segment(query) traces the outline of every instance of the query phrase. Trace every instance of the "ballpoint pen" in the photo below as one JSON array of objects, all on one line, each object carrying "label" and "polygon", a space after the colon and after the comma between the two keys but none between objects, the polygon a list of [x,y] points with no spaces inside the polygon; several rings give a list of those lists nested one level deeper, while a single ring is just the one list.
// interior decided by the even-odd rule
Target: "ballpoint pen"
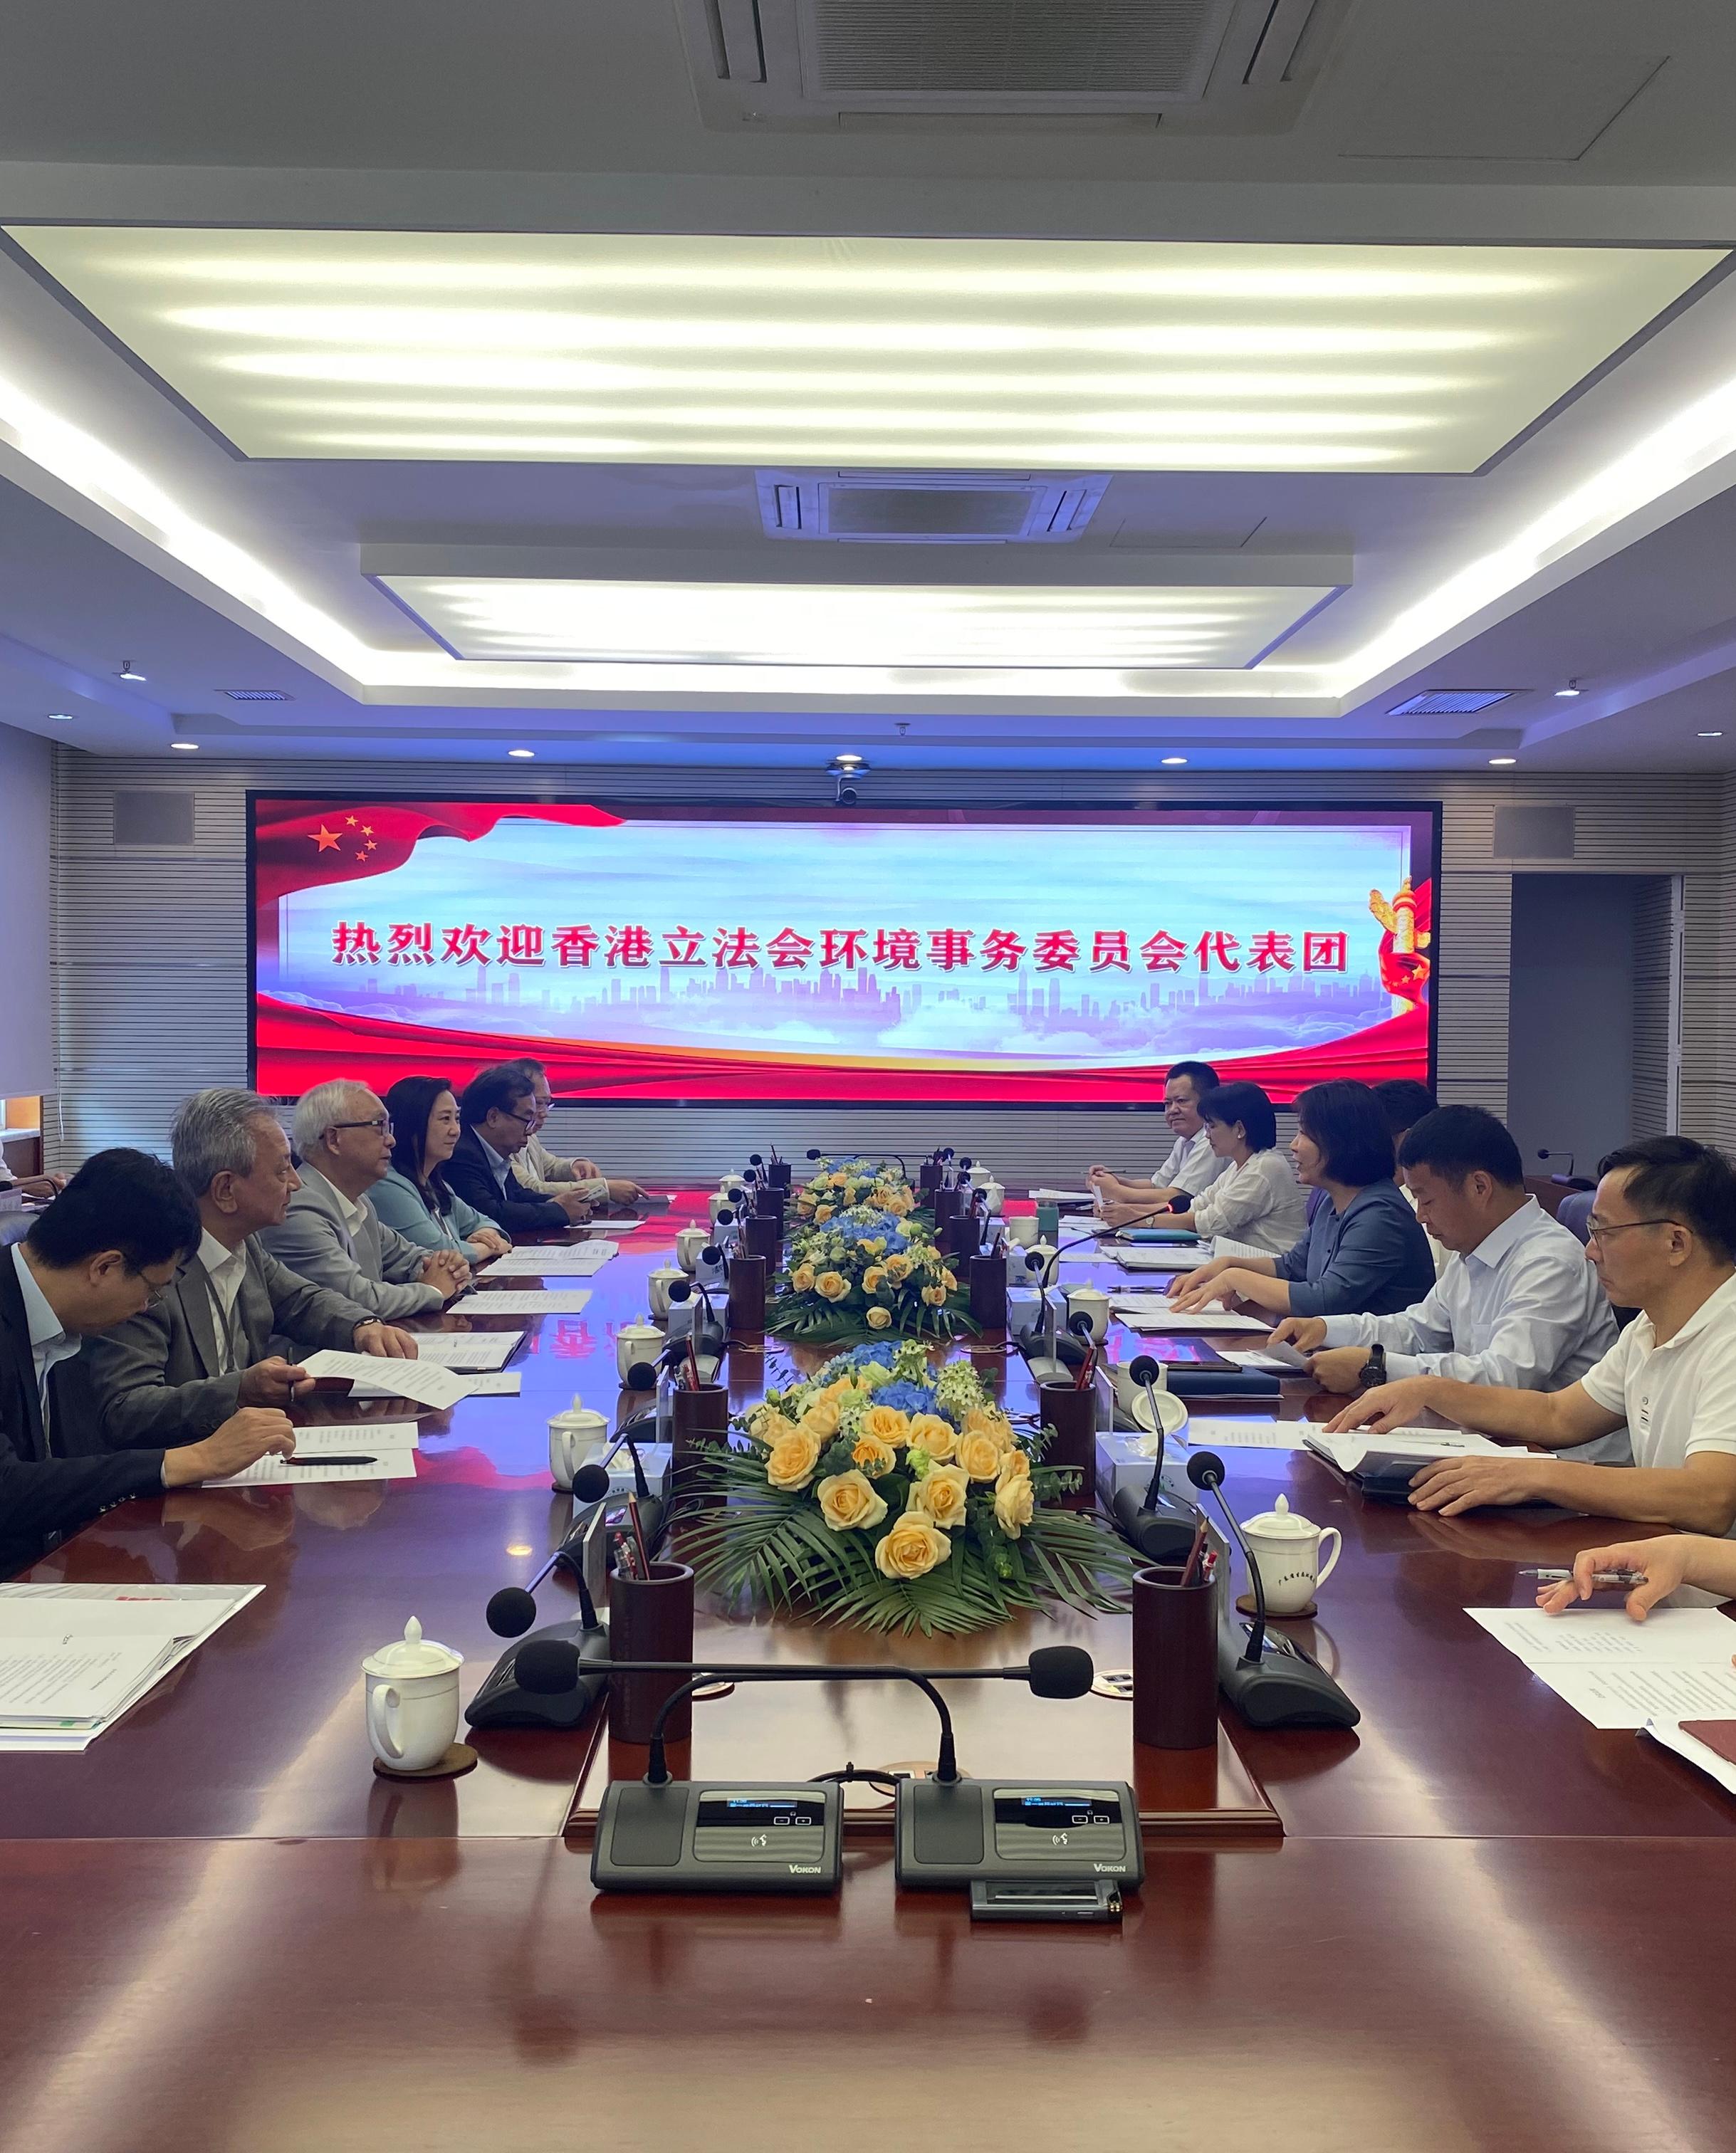
[{"label": "ballpoint pen", "polygon": [[379,1461],[374,1456],[354,1454],[335,1454],[314,1453],[303,1456],[283,1456],[278,1462],[288,1467],[344,1466],[375,1464]]},{"label": "ballpoint pen", "polygon": [[[1599,1570],[1592,1575],[1591,1583],[1595,1588],[1614,1589],[1631,1589],[1647,1581],[1647,1574],[1642,1570]],[[1535,1577],[1542,1585],[1571,1581],[1575,1574],[1570,1568],[1526,1566],[1520,1574]]]}]

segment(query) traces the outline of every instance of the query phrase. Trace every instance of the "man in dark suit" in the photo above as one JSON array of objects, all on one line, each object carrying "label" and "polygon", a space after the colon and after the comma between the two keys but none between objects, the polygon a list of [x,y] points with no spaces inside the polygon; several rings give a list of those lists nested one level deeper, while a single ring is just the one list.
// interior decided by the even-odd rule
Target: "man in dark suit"
[{"label": "man in dark suit", "polygon": [[196,1203],[200,1229],[197,1244],[156,1301],[91,1344],[89,1356],[99,1398],[103,1435],[112,1448],[171,1446],[202,1439],[242,1406],[282,1407],[309,1381],[299,1367],[272,1349],[278,1334],[298,1350],[323,1348],[415,1358],[415,1341],[359,1304],[303,1280],[267,1254],[256,1238],[262,1228],[280,1222],[299,1183],[284,1134],[263,1100],[252,1092],[215,1088],[196,1095],[181,1108],[171,1134],[176,1170]]},{"label": "man in dark suit", "polygon": [[169,1168],[145,1153],[118,1148],[94,1156],[34,1223],[28,1238],[0,1253],[0,1576],[12,1576],[87,1520],[123,1501],[202,1479],[227,1478],[269,1452],[292,1452],[293,1433],[282,1411],[247,1410],[233,1413],[204,1440],[171,1452],[150,1448],[112,1453],[102,1445],[83,1350],[84,1336],[136,1316],[169,1285],[181,1261],[199,1239],[197,1211]]},{"label": "man in dark suit", "polygon": [[519,1181],[512,1162],[524,1150],[537,1120],[532,1080],[522,1065],[501,1065],[481,1071],[466,1088],[458,1102],[462,1133],[442,1173],[448,1186],[466,1202],[512,1235],[561,1230],[589,1215],[589,1200],[578,1186],[552,1196],[543,1196]]}]

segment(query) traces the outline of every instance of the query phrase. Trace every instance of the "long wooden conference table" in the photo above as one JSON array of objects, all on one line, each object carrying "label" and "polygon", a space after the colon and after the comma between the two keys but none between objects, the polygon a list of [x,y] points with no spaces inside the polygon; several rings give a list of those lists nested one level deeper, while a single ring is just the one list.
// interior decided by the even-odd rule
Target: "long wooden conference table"
[{"label": "long wooden conference table", "polygon": [[[349,2148],[885,2148],[888,2144],[1472,2153],[1474,2149],[1727,2149],[1733,2139],[1729,1968],[1736,1900],[1736,1804],[1653,1744],[1590,1728],[1462,1611],[1532,1596],[1517,1569],[1596,1544],[1608,1523],[1529,1511],[1442,1521],[1364,1504],[1311,1458],[1230,1449],[1228,1495],[1245,1516],[1280,1494],[1346,1542],[1314,1622],[1294,1626],[1362,1707],[1359,1729],[1258,1734],[1231,1723],[1219,1757],[1133,1758],[1128,1706],[1100,1696],[1050,1703],[1000,1684],[954,1689],[963,1769],[1080,1770],[1082,1759],[1123,1755],[1153,1814],[1147,1883],[1119,1928],[973,1928],[962,1896],[895,1893],[883,1819],[858,1817],[839,1900],[599,1898],[572,1815],[607,1739],[517,1731],[471,1737],[481,1764],[456,1781],[388,1784],[369,1769],[359,1662],[415,1616],[465,1656],[468,1697],[501,1650],[482,1614],[496,1587],[527,1580],[570,1521],[547,1477],[547,1419],[574,1399],[619,1413],[613,1332],[645,1311],[646,1276],[703,1201],[679,1196],[594,1277],[583,1314],[521,1318],[522,1392],[425,1418],[415,1481],[176,1494],[111,1512],[28,1574],[38,1580],[258,1582],[264,1592],[82,1757],[0,1756],[0,2153],[349,2153]],[[701,1645],[739,1657],[902,1658],[928,1668],[1020,1657],[1033,1641],[1078,1640],[1105,1669],[1129,1664],[1125,1619],[1036,1618],[984,1638],[896,1644],[715,1609],[701,1619]],[[918,1692],[842,1685],[777,1695],[817,1769],[932,1758],[934,1722]],[[748,1687],[695,1710],[695,1756],[752,1769]],[[731,1395],[749,1403],[784,1365],[776,1341],[731,1350]],[[1031,1402],[1024,1365],[992,1338],[975,1350],[1015,1411]],[[401,1408],[317,1401],[308,1418],[401,1418]],[[1156,1351],[1211,1362],[1209,1341],[1176,1337]],[[555,1580],[538,1597],[544,1620],[574,1611]],[[1154,1342],[1118,1336],[1123,1360]]]}]

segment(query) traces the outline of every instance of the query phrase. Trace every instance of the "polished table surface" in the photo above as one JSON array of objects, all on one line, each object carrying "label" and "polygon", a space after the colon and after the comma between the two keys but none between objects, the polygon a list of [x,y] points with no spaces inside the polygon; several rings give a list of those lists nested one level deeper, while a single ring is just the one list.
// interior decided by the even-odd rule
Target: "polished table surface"
[{"label": "polished table surface", "polygon": [[[445,2145],[746,2145],[817,2136],[829,2150],[981,2130],[1063,2146],[1242,2145],[1515,2148],[1545,2136],[1611,2149],[1728,2145],[1723,1955],[1736,1871],[1736,1805],[1674,1759],[1629,1734],[1592,1730],[1462,1611],[1530,1597],[1517,1565],[1562,1559],[1609,1528],[1555,1513],[1493,1513],[1446,1522],[1363,1504],[1313,1459],[1229,1450],[1229,1496],[1245,1515],[1280,1492],[1347,1541],[1316,1622],[1292,1626],[1341,1677],[1365,1714],[1356,1732],[1229,1733],[1282,1821],[1283,1839],[1152,1842],[1147,1886],[1120,1932],[973,1929],[960,1897],[894,1894],[885,1843],[852,1844],[841,1902],[603,1901],[590,1891],[583,1845],[560,1836],[585,1762],[579,1738],[518,1733],[475,1738],[482,1764],[458,1781],[405,1786],[374,1777],[362,1729],[360,1661],[415,1615],[465,1655],[467,1695],[498,1652],[481,1613],[496,1585],[527,1580],[563,1530],[569,1507],[547,1482],[546,1419],[573,1398],[617,1412],[613,1332],[645,1311],[645,1276],[695,1207],[679,1198],[594,1278],[582,1315],[524,1319],[523,1392],[425,1418],[416,1481],[176,1495],[111,1512],[29,1574],[38,1579],[238,1580],[267,1591],[83,1758],[0,1757],[0,1959],[9,1976],[0,2038],[0,2150]],[[1128,1663],[1124,1617],[1033,1619],[985,1640],[869,1641],[713,1611],[746,1657],[897,1657],[936,1668],[1018,1656],[1031,1641],[1077,1635],[1104,1667]],[[994,1717],[956,1688],[964,1766],[993,1769]],[[738,1402],[787,1368],[776,1341],[731,1355]],[[1097,1697],[1060,1707],[1024,1699],[1070,1764],[1065,1715],[1127,1711]],[[933,1754],[929,1708],[900,1690],[912,1761]],[[1207,1343],[1120,1337],[1115,1350],[1209,1361]],[[309,1418],[399,1417],[322,1400]],[[1016,1408],[1030,1390],[1016,1357],[1004,1389]],[[999,1376],[1005,1357],[985,1341],[978,1366]],[[545,1586],[545,1617],[573,1604]]]}]

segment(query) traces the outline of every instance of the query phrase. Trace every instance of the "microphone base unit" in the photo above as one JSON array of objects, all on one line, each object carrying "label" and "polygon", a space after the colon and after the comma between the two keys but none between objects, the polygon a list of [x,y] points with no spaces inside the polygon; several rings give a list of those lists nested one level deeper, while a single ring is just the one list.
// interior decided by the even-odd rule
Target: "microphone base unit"
[{"label": "microphone base unit", "polygon": [[[608,1657],[608,1635],[603,1627],[588,1628],[576,1618],[532,1630],[508,1646],[467,1708],[465,1717],[470,1727],[481,1732],[505,1727],[568,1730],[580,1726],[607,1686],[607,1672],[588,1669],[586,1662]],[[517,1682],[515,1668],[517,1655],[525,1646],[540,1641],[570,1643],[578,1648],[582,1665],[578,1681],[573,1690],[550,1694],[522,1690]]]},{"label": "microphone base unit", "polygon": [[1199,1512],[1178,1504],[1165,1502],[1148,1509],[1138,1493],[1125,1488],[1114,1496],[1111,1507],[1115,1523],[1123,1537],[1149,1562],[1162,1565],[1184,1562],[1193,1545],[1199,1520]]},{"label": "microphone base unit", "polygon": [[1144,1878],[1144,1859],[1137,1799],[1126,1783],[960,1780],[948,1783],[929,1779],[900,1780],[897,1787],[895,1830],[897,1883],[901,1889],[970,1889],[980,1882],[997,1883],[1107,1880],[1125,1891],[1137,1888]]},{"label": "microphone base unit", "polygon": [[613,1782],[604,1794],[594,1830],[590,1876],[598,1891],[674,1894],[756,1894],[832,1896],[842,1889],[843,1789],[828,1783],[729,1783],[675,1780],[659,1785],[634,1780]]},{"label": "microphone base unit", "polygon": [[1225,1618],[1220,1624],[1219,1642],[1219,1687],[1224,1698],[1249,1725],[1257,1728],[1324,1727],[1353,1728],[1360,1723],[1361,1713],[1334,1679],[1293,1640],[1267,1630],[1260,1661],[1250,1664],[1244,1657],[1254,1625]]}]

